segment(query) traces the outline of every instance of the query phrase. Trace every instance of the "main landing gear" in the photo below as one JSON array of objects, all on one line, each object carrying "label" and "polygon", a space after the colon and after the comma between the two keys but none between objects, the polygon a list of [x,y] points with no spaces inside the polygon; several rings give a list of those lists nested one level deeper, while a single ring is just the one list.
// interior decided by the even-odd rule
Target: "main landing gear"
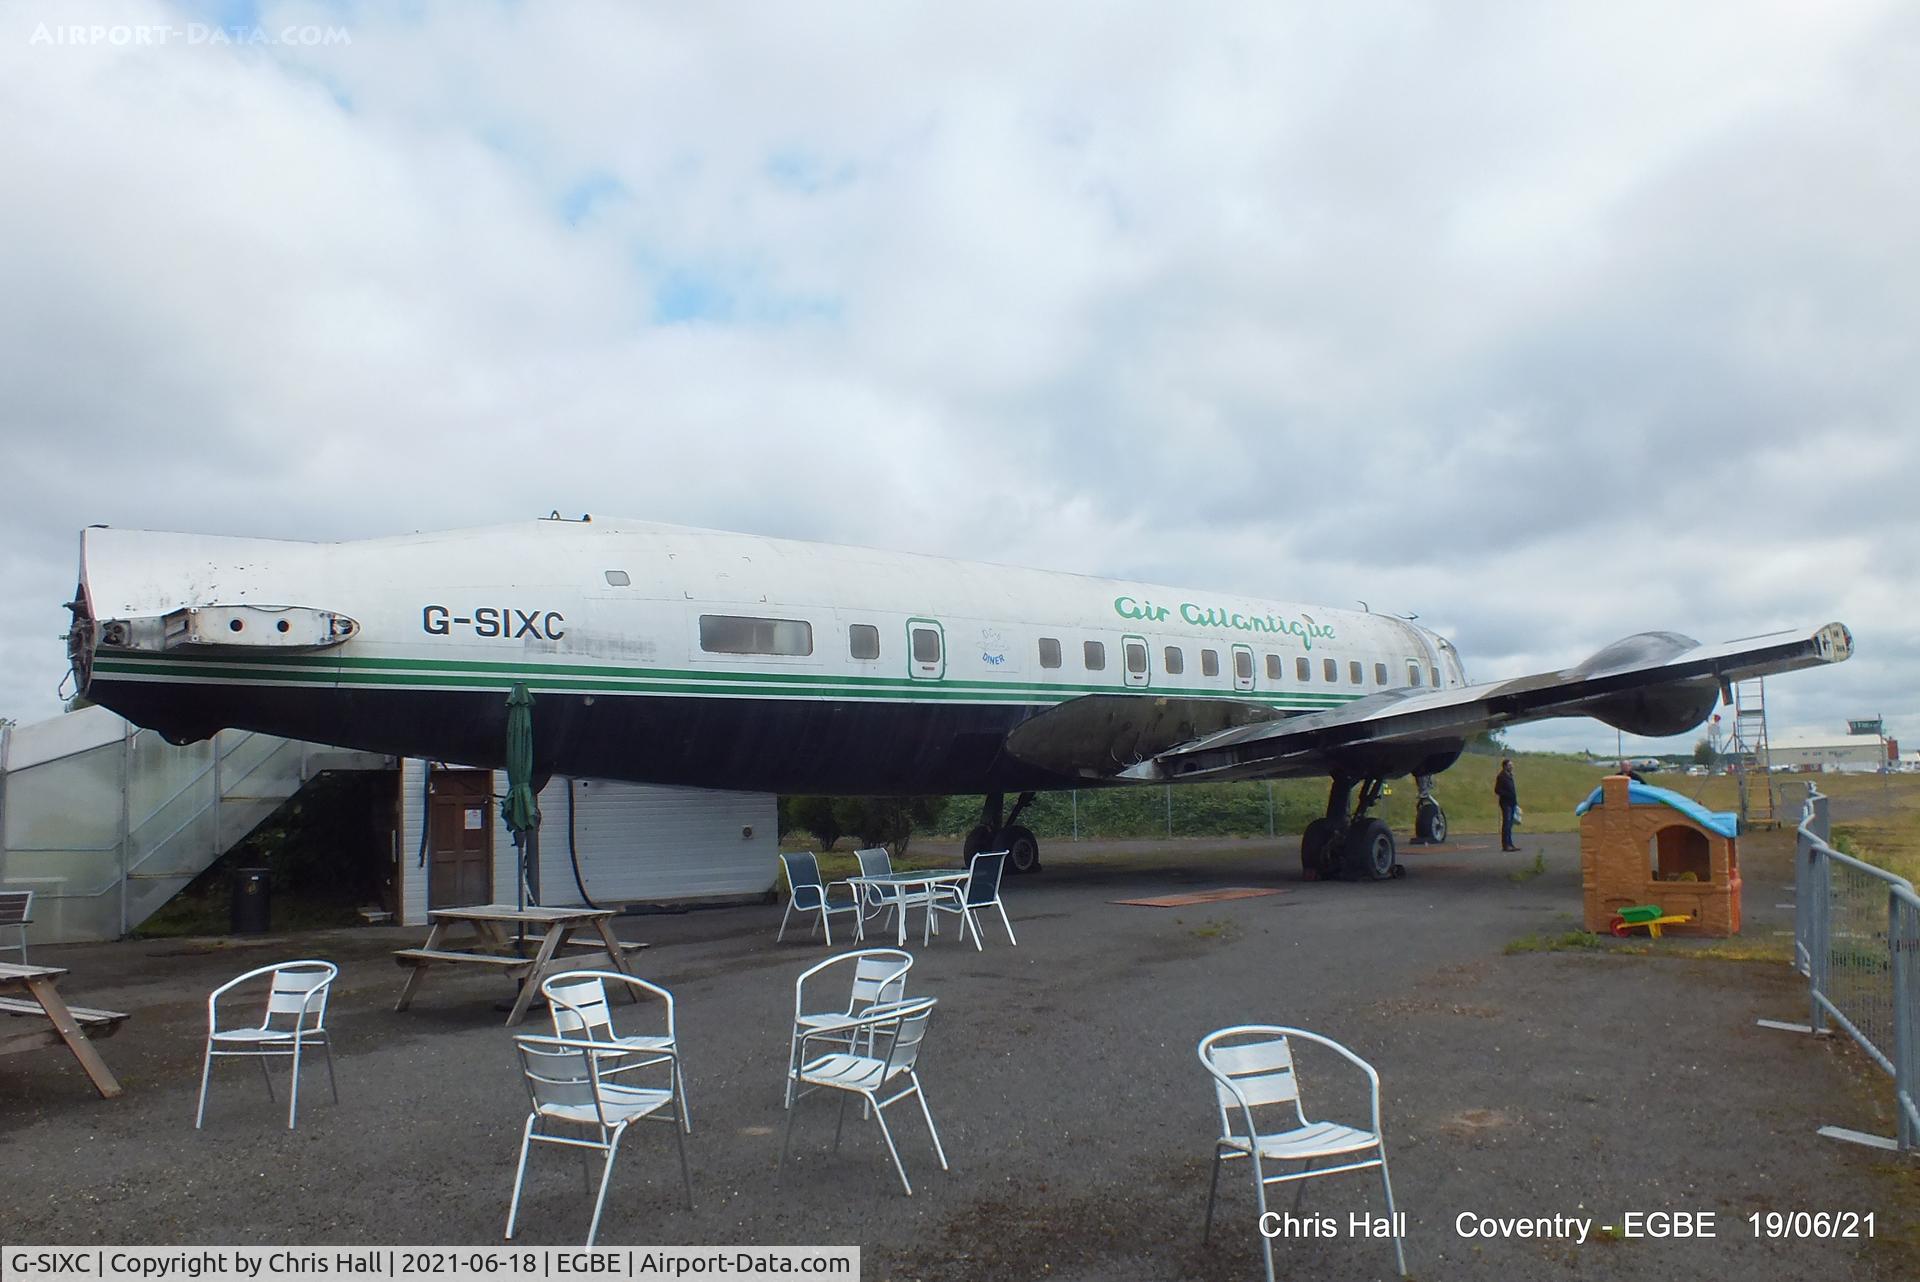
[{"label": "main landing gear", "polygon": [[[1360,880],[1383,880],[1404,875],[1405,869],[1396,859],[1395,839],[1387,823],[1368,814],[1381,795],[1384,779],[1376,776],[1362,779],[1337,775],[1332,780],[1326,815],[1309,823],[1301,842],[1302,869],[1309,880],[1331,879]],[[1435,803],[1432,807],[1444,832],[1444,815]]]},{"label": "main landing gear", "polygon": [[1016,822],[1021,813],[1035,798],[1035,792],[1022,792],[1017,798],[1011,813],[1003,821],[1004,793],[997,792],[986,795],[981,823],[966,833],[963,844],[963,856],[968,862],[978,851],[1007,850],[1006,870],[1019,875],[1041,871],[1038,842],[1032,831]]}]

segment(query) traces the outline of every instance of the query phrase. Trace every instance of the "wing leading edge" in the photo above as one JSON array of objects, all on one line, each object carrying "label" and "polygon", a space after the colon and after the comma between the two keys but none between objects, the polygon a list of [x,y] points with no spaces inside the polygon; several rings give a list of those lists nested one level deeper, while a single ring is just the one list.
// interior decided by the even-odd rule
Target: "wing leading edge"
[{"label": "wing leading edge", "polygon": [[1809,633],[1788,631],[1705,646],[1674,632],[1641,633],[1615,642],[1575,667],[1497,682],[1435,690],[1388,690],[1327,711],[1285,717],[1265,706],[1234,699],[1165,699],[1116,695],[1086,696],[1030,719],[1009,736],[1006,749],[1018,758],[1085,777],[1127,782],[1210,781],[1337,773],[1387,776],[1438,768],[1470,738],[1488,729],[1563,716],[1587,715],[1634,734],[1659,736],[1683,733],[1704,721],[1719,697],[1737,681],[1841,662],[1852,654],[1849,629],[1836,621]]}]

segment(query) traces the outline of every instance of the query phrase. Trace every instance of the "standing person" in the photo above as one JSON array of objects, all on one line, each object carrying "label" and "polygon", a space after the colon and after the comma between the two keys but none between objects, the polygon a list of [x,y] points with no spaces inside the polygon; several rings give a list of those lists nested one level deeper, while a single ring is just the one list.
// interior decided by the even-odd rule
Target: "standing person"
[{"label": "standing person", "polygon": [[1514,764],[1511,758],[1503,759],[1500,771],[1497,775],[1494,784],[1494,791],[1500,807],[1502,819],[1501,842],[1503,851],[1512,852],[1520,849],[1514,844],[1512,833],[1515,814],[1518,808],[1516,780],[1514,774]]}]

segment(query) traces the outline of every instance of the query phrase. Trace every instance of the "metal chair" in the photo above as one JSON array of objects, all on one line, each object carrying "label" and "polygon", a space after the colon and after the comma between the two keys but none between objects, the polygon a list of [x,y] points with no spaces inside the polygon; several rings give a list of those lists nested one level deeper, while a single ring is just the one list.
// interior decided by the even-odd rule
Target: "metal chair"
[{"label": "metal chair", "polygon": [[[1373,1067],[1347,1048],[1321,1035],[1290,1027],[1267,1025],[1243,1025],[1216,1030],[1198,1043],[1198,1058],[1213,1078],[1222,1132],[1217,1140],[1203,1238],[1209,1235],[1222,1162],[1250,1157],[1262,1224],[1267,1213],[1267,1186],[1297,1181],[1296,1211],[1308,1179],[1374,1168],[1379,1168],[1400,1275],[1407,1274],[1399,1222],[1395,1214],[1381,1125],[1378,1076]],[[1306,1119],[1289,1039],[1300,1039],[1328,1048],[1358,1068],[1368,1080],[1371,1098],[1371,1129]],[[1268,1282],[1275,1279],[1271,1238],[1261,1235]],[[1300,1170],[1268,1175],[1267,1163],[1301,1162]],[[1315,1168],[1315,1162],[1335,1158],[1339,1164]]]},{"label": "metal chair", "polygon": [[[822,1045],[831,1039],[827,1030],[842,1030],[876,1004],[895,1003],[904,998],[905,978],[913,963],[912,955],[900,949],[875,948],[834,956],[802,972],[795,980],[794,1018],[791,1036],[785,1107],[791,1108],[798,1069],[801,1039],[811,1031],[820,1034]],[[842,969],[852,966],[850,993],[844,1005],[815,1002],[810,1010],[807,991],[809,981],[831,969]],[[840,1032],[840,1042],[852,1049],[853,1034]],[[816,993],[825,984],[814,984]]]},{"label": "metal chair", "polygon": [[[776,939],[782,940],[790,915],[796,911],[817,913],[816,929],[824,927],[827,945],[832,946],[830,916],[836,913],[854,914],[857,938],[864,939],[859,898],[850,882],[842,880],[829,884],[822,883],[816,856],[811,852],[795,853],[781,853],[779,857],[789,883],[790,895]],[[831,903],[832,887],[846,887],[851,902],[839,905]]]},{"label": "metal chair", "polygon": [[[925,890],[910,890],[903,893],[882,887],[868,885],[862,887],[863,921],[897,909],[924,907],[932,896],[932,892]],[[886,876],[894,871],[890,854],[883,846],[854,851],[863,877]]]},{"label": "metal chair", "polygon": [[19,944],[0,945],[0,951],[17,951],[20,955],[20,964],[26,964],[26,927],[31,921],[32,891],[0,891],[0,929],[13,927],[18,929]]},{"label": "metal chair", "polygon": [[[959,938],[964,941],[971,926],[977,952],[982,950],[982,938],[978,913],[988,908],[998,909],[1011,945],[1018,945],[999,892],[1007,851],[977,853],[971,858],[967,880],[957,886],[945,886],[930,902],[929,922],[935,912],[956,913],[962,917]],[[923,945],[928,941],[923,931]]]},{"label": "metal chair", "polygon": [[[589,1040],[607,1047],[601,1069],[604,1077],[659,1063],[667,1055],[677,1078],[679,1069],[674,999],[668,989],[617,971],[576,971],[552,975],[542,982],[541,995],[547,999],[556,1037]],[[636,1003],[644,1000],[643,993],[659,1000],[664,1005],[664,1034],[620,1034],[613,1028],[607,983],[625,986]],[[690,1119],[683,1078],[674,1082],[681,1125],[690,1134]],[[646,1058],[647,1052],[660,1052],[662,1057]]]},{"label": "metal chair", "polygon": [[[531,1103],[523,1135],[504,1237],[513,1239],[530,1146],[536,1142],[603,1152],[603,1167],[585,1246],[593,1246],[605,1203],[612,1167],[627,1126],[642,1118],[659,1115],[674,1129],[689,1209],[694,1205],[681,1125],[676,1123],[675,1103],[680,1079],[676,1051],[641,1051],[647,1062],[639,1067],[668,1065],[661,1087],[646,1087],[607,1081],[608,1044],[588,1039],[524,1035],[514,1038]],[[544,1128],[580,1128],[586,1138]]]},{"label": "metal chair", "polygon": [[[330,1089],[334,1103],[339,1102],[324,1015],[331,985],[339,970],[334,964],[320,960],[300,960],[254,969],[216,988],[208,997],[208,1031],[195,1127],[203,1127],[212,1060],[216,1057],[256,1057],[259,1061],[270,1099],[274,1096],[266,1061],[275,1058],[291,1058],[291,1079],[289,1088],[288,1129],[295,1128],[301,1053],[308,1046],[319,1045],[325,1053]],[[271,977],[264,1016],[258,1025],[222,1028],[219,1023],[219,1000],[232,989],[262,977]]]},{"label": "metal chair", "polygon": [[[883,1111],[910,1096],[918,1100],[943,1171],[950,1169],[915,1068],[936,998],[920,998],[878,1005],[846,1024],[808,1032],[801,1038],[798,1099],[821,1088],[845,1092],[836,1126],[834,1148],[839,1146],[848,1098],[859,1095],[878,1123],[907,1196],[913,1193]],[[796,1109],[791,1109],[780,1161],[782,1170],[790,1147]],[[882,1099],[880,1092],[902,1075],[909,1085]]]}]

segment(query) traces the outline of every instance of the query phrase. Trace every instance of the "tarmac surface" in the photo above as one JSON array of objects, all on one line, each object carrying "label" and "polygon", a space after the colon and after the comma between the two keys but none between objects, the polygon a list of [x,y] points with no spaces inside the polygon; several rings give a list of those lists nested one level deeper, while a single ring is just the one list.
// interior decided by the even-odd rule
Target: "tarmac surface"
[{"label": "tarmac surface", "polygon": [[[1200,1239],[1216,1113],[1194,1046],[1208,1030],[1245,1021],[1296,1024],[1339,1039],[1378,1067],[1395,1195],[1408,1217],[1407,1266],[1415,1278],[1910,1278],[1920,1274],[1920,1185],[1912,1162],[1815,1136],[1824,1123],[1888,1134],[1889,1081],[1846,1043],[1756,1028],[1756,1018],[1806,1019],[1805,985],[1782,963],[1697,956],[1703,941],[1670,941],[1654,957],[1607,951],[1504,951],[1518,938],[1558,936],[1578,925],[1580,872],[1574,836],[1544,836],[1509,856],[1478,836],[1433,853],[1403,850],[1409,876],[1381,884],[1302,884],[1292,842],[1053,843],[1044,875],[1006,883],[1018,947],[993,922],[984,952],[945,934],[917,954],[909,991],[940,998],[920,1067],[953,1169],[942,1173],[912,1105],[889,1111],[915,1193],[903,1196],[876,1128],[849,1109],[845,1142],[832,1150],[835,1100],[803,1100],[784,1177],[776,1180],[793,977],[828,953],[802,929],[776,945],[774,905],[622,918],[619,934],[648,942],[635,968],[676,993],[693,1120],[688,1144],[697,1208],[686,1210],[668,1128],[640,1124],[622,1146],[601,1231],[602,1244],[860,1244],[864,1279],[1252,1279],[1261,1275],[1251,1179],[1243,1163],[1226,1168],[1211,1242]],[[0,1237],[10,1244],[500,1244],[526,1100],[502,1014],[511,985],[497,976],[431,973],[409,1011],[391,1010],[404,978],[390,951],[420,943],[425,930],[385,927],[249,940],[177,940],[35,948],[33,961],[71,968],[61,987],[70,1002],[133,1013],[101,1050],[126,1092],[103,1102],[62,1049],[0,1058]],[[320,1061],[306,1063],[299,1130],[289,1133],[251,1063],[217,1064],[206,1130],[192,1129],[208,990],[248,967],[310,954],[342,965],[332,1013],[341,1102],[328,1101]],[[1283,1276],[1393,1277],[1391,1244],[1349,1232],[1349,1213],[1383,1211],[1377,1177],[1366,1172],[1310,1182],[1301,1214],[1329,1218],[1335,1233],[1276,1241]],[[592,1206],[574,1156],[535,1151],[518,1241],[565,1245],[582,1241]],[[1743,838],[1747,952],[1783,946],[1792,895],[1785,837]],[[1756,1236],[1750,1213],[1871,1211],[1873,1240],[1825,1241]],[[1309,1057],[1300,1069],[1310,1116],[1366,1120],[1352,1071]],[[1594,1217],[1588,1241],[1460,1234],[1462,1217]],[[1715,1212],[1713,1240],[1602,1237],[1630,1211]],[[1233,886],[1277,886],[1287,893],[1168,909],[1111,902]]]}]

